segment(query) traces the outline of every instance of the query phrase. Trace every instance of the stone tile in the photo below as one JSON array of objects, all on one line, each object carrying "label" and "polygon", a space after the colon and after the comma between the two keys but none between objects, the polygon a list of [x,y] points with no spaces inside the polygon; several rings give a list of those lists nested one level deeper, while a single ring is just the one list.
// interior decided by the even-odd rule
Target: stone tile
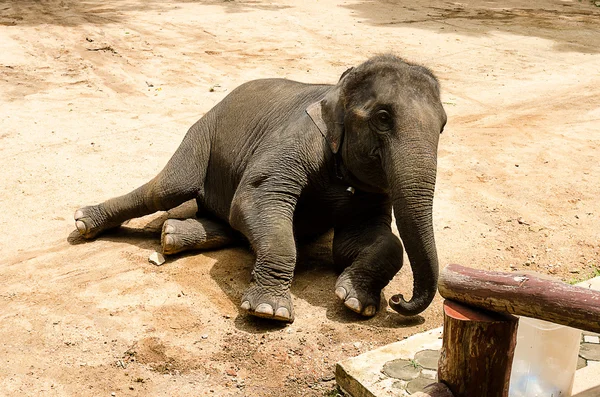
[{"label": "stone tile", "polygon": [[583,338],[584,338],[584,342],[589,343],[599,344],[600,342],[600,337],[596,336],[588,335],[584,335]]},{"label": "stone tile", "polygon": [[417,392],[421,391],[427,386],[436,382],[433,380],[421,377],[419,377],[407,383],[406,390],[407,390],[409,394],[413,394]]},{"label": "stone tile", "polygon": [[582,343],[580,348],[579,349],[579,355],[587,360],[600,361],[600,345],[595,343]]},{"label": "stone tile", "polygon": [[579,357],[580,356],[587,360],[600,361],[600,344],[586,343],[582,343],[580,347],[579,353]]},{"label": "stone tile", "polygon": [[414,361],[409,360],[397,359],[388,362],[384,364],[382,371],[387,376],[397,379],[408,381],[416,378],[420,375],[421,367],[417,365]]},{"label": "stone tile", "polygon": [[433,370],[427,369],[424,368],[421,372],[420,378],[421,377],[429,379],[436,380],[437,380],[437,370]]},{"label": "stone tile", "polygon": [[415,361],[420,365],[425,368],[433,370],[437,370],[438,366],[438,362],[440,355],[440,350],[424,350],[419,352],[415,356]]}]

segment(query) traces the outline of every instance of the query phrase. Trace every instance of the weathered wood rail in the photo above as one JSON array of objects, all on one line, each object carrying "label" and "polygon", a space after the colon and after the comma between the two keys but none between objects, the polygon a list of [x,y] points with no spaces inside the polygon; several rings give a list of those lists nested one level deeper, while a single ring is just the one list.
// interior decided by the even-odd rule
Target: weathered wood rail
[{"label": "weathered wood rail", "polygon": [[530,274],[496,272],[477,270],[457,265],[450,265],[441,271],[438,287],[440,293],[444,298],[444,326],[443,345],[438,366],[438,383],[429,386],[419,397],[471,397],[475,396],[498,397],[507,397],[517,332],[518,320],[514,315],[526,316],[592,332],[600,333],[600,292],[546,279]]},{"label": "weathered wood rail", "polygon": [[570,285],[559,281],[547,280],[531,274],[514,272],[509,273],[478,270],[456,265],[449,265],[441,272],[438,286],[439,292],[444,298],[454,300],[472,306],[497,312],[526,316],[592,332],[600,333],[600,292]]}]

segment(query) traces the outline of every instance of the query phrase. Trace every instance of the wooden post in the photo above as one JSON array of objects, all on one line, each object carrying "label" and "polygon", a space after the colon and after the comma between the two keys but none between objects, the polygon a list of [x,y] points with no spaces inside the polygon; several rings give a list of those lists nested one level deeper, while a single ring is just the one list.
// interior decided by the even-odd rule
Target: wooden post
[{"label": "wooden post", "polygon": [[526,316],[592,332],[600,333],[600,292],[570,285],[562,282],[544,279],[532,274],[515,272],[509,273],[478,270],[456,265],[449,265],[441,271],[438,287],[439,291],[444,298],[492,311]]},{"label": "wooden post", "polygon": [[517,318],[513,316],[489,312],[468,307],[452,301],[446,300],[443,305],[444,315],[444,322],[443,345],[439,362],[438,375],[439,382],[446,384],[452,393],[454,397],[472,397],[476,396],[497,397],[507,397],[508,393],[511,368],[516,342]]}]

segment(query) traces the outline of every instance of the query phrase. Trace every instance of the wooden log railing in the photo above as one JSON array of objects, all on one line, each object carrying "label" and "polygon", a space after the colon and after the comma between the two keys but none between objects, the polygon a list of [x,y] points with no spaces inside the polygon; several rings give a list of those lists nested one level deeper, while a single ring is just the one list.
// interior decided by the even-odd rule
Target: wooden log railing
[{"label": "wooden log railing", "polygon": [[559,281],[548,280],[531,274],[514,272],[510,273],[485,271],[473,269],[457,265],[449,265],[441,271],[438,289],[442,297],[460,302],[472,306],[497,312],[526,316],[592,332],[600,333],[600,292],[570,285]]},{"label": "wooden log railing", "polygon": [[533,274],[508,273],[477,270],[457,265],[450,265],[441,271],[438,287],[440,293],[444,299],[444,326],[443,345],[438,366],[438,383],[432,385],[419,396],[424,397],[471,397],[476,396],[507,397],[516,339],[518,319],[512,315],[525,316],[593,332],[600,332],[600,292],[542,278]]}]

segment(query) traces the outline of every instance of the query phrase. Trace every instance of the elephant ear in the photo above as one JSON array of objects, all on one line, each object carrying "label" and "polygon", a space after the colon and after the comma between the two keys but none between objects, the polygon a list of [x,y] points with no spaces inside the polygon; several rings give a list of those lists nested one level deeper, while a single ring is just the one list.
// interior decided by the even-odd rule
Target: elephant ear
[{"label": "elephant ear", "polygon": [[336,154],[340,148],[343,137],[344,129],[344,107],[339,97],[340,88],[338,84],[321,101],[311,104],[306,111],[327,141],[333,153]]}]

